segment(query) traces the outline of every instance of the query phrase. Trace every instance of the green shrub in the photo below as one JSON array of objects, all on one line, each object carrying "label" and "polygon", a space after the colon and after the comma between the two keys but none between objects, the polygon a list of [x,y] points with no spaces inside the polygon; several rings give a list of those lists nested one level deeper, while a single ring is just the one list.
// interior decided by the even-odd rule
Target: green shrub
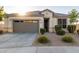
[{"label": "green shrub", "polygon": [[78,35],[79,33],[79,28],[77,31]]},{"label": "green shrub", "polygon": [[2,17],[0,17],[0,21],[2,21]]},{"label": "green shrub", "polygon": [[3,32],[4,31],[0,30],[0,34],[3,34]]},{"label": "green shrub", "polygon": [[73,38],[71,36],[67,36],[67,35],[63,37],[62,40],[63,41],[68,43],[72,43],[73,42]]},{"label": "green shrub", "polygon": [[56,33],[57,31],[62,29],[63,28],[59,25],[55,25],[55,29]]},{"label": "green shrub", "polygon": [[76,25],[68,25],[67,29],[69,32],[70,33],[74,33],[74,32],[76,29]]},{"label": "green shrub", "polygon": [[46,36],[42,36],[38,38],[38,42],[41,43],[48,43],[49,41],[47,37]]},{"label": "green shrub", "polygon": [[59,30],[55,33],[58,35],[65,35],[65,31],[63,30]]},{"label": "green shrub", "polygon": [[40,31],[41,34],[43,34],[47,31],[45,29],[41,28]]},{"label": "green shrub", "polygon": [[63,25],[63,28],[66,28],[66,25]]}]

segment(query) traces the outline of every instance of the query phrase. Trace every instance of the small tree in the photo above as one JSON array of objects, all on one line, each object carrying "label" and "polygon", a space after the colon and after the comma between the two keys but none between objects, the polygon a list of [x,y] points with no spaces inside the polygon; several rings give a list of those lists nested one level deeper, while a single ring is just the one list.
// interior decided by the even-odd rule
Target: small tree
[{"label": "small tree", "polygon": [[3,6],[0,6],[0,21],[2,21],[4,16],[4,10]]},{"label": "small tree", "polygon": [[[2,22],[5,14],[4,11],[4,7],[2,6],[0,6],[0,20],[1,26],[2,28]],[[1,28],[0,30],[1,35],[3,32],[3,30]]]},{"label": "small tree", "polygon": [[72,9],[69,13],[70,23],[76,22],[77,18],[79,17],[79,13],[76,9]]},{"label": "small tree", "polygon": [[[73,24],[75,22],[76,23],[75,27],[76,27],[77,27],[77,18],[79,17],[79,12],[75,9],[73,9],[69,12],[70,24]],[[73,31],[73,26],[71,28]],[[77,29],[75,28],[75,30],[74,31]]]}]

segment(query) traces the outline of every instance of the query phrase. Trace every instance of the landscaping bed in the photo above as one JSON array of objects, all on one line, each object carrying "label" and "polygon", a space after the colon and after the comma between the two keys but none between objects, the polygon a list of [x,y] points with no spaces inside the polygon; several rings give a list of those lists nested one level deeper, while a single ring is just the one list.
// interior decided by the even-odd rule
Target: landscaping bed
[{"label": "landscaping bed", "polygon": [[[37,41],[37,37],[38,39],[41,35],[42,34],[38,34],[36,39],[33,43],[33,46],[79,46],[79,35],[78,34],[66,33],[66,34],[62,36],[61,34],[61,36],[56,34],[57,33],[45,33],[44,36],[46,36],[50,42],[43,44],[42,44]],[[67,42],[69,43],[62,41],[63,36],[64,37],[65,36],[68,35],[72,37],[74,42]]]},{"label": "landscaping bed", "polygon": [[[36,38],[33,43],[33,46],[51,46],[52,44],[47,36],[45,35],[38,34]],[[48,42],[46,43],[41,43],[37,40],[41,37],[44,36],[48,38]],[[47,40],[46,39],[46,41],[47,41]]]}]

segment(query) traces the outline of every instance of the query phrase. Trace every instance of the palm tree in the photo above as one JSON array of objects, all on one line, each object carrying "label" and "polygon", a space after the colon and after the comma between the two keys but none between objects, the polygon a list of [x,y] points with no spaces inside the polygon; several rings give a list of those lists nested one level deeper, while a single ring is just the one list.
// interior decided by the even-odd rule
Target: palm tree
[{"label": "palm tree", "polygon": [[77,22],[77,18],[79,17],[79,13],[76,9],[72,9],[69,13],[70,22],[71,24],[75,22]]}]

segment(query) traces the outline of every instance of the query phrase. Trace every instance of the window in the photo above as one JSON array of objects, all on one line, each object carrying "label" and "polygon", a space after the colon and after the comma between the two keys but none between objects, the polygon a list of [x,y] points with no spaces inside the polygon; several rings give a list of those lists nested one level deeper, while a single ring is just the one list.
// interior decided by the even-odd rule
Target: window
[{"label": "window", "polygon": [[14,20],[14,22],[24,22],[21,20]]},{"label": "window", "polygon": [[58,19],[58,25],[61,25],[61,27],[66,28],[66,19]]},{"label": "window", "polygon": [[19,20],[14,20],[14,22],[19,22]]},{"label": "window", "polygon": [[62,25],[62,19],[58,19],[58,25]]},{"label": "window", "polygon": [[14,20],[14,22],[21,23],[25,22],[26,23],[37,23],[39,21],[35,20]]},{"label": "window", "polygon": [[22,20],[19,22],[24,22]]},{"label": "window", "polygon": [[35,20],[26,20],[23,22],[33,23],[37,23],[37,21]]}]

